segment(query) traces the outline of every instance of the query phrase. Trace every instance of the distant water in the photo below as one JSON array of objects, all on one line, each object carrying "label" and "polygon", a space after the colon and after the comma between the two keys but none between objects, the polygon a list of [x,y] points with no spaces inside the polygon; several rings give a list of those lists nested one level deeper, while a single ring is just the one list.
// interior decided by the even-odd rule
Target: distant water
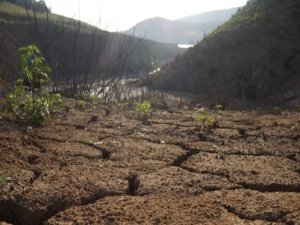
[{"label": "distant water", "polygon": [[195,45],[187,44],[178,44],[179,49],[180,48],[184,48],[184,49],[193,47]]}]

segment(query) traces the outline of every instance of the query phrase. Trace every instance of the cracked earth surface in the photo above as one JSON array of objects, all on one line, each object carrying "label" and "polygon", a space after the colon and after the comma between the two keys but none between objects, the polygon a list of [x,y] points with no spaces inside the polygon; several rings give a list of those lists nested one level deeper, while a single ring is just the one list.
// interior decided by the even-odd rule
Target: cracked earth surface
[{"label": "cracked earth surface", "polygon": [[219,122],[217,127],[209,133],[205,133],[199,129],[200,125],[192,119],[195,110],[183,110],[172,113],[158,110],[153,112],[150,125],[143,125],[132,110],[124,108],[114,108],[108,116],[101,105],[84,109],[76,109],[74,100],[68,100],[67,104],[70,110],[62,109],[55,119],[46,127],[28,129],[4,120],[0,126],[0,174],[5,180],[5,185],[0,188],[0,224],[33,225],[45,224],[50,225],[83,224],[241,224],[300,224],[300,129],[294,126],[300,119],[300,113],[294,112],[273,113],[229,111],[215,112]]}]

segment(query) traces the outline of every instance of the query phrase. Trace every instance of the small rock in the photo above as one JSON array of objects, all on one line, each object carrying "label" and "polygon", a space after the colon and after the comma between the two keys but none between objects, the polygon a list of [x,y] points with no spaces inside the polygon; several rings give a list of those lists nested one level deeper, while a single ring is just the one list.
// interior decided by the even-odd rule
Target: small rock
[{"label": "small rock", "polygon": [[96,146],[100,146],[104,144],[104,142],[102,141],[98,142],[94,142],[93,145]]}]

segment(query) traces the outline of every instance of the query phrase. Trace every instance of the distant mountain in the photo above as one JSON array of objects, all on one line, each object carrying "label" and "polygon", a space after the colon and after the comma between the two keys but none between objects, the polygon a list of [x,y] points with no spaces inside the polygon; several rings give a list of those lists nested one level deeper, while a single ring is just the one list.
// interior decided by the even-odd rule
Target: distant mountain
[{"label": "distant mountain", "polygon": [[173,21],[162,18],[152,18],[141,22],[136,25],[131,29],[128,32],[140,37],[144,37],[151,40],[168,43],[188,44],[197,42],[198,40],[202,38],[206,30],[211,30],[211,24],[207,25],[208,24],[201,25],[181,22]]},{"label": "distant mountain", "polygon": [[220,26],[199,43],[181,55],[176,57],[174,61],[161,70],[158,87],[169,90],[182,91],[187,91],[196,93],[204,99],[209,100],[215,103],[226,104],[233,99],[251,100],[256,102],[276,106],[288,104],[300,104],[300,15],[300,0],[249,0],[246,6],[240,9],[233,15],[229,21]]},{"label": "distant mountain", "polygon": [[140,37],[144,37],[155,41],[168,43],[187,44],[194,44],[201,40],[205,34],[210,32],[230,18],[230,16],[236,12],[238,8],[233,8],[231,9],[208,12],[192,16],[183,18],[178,20],[170,20],[159,17],[148,19],[141,22],[137,24],[126,32],[131,33],[136,36]]},{"label": "distant mountain", "polygon": [[213,21],[215,22],[219,22],[221,23],[230,19],[230,18],[238,9],[238,7],[234,7],[236,8],[231,8],[222,10],[218,10],[207,12],[202,13],[186,17],[175,20],[179,22],[194,23],[208,23]]}]

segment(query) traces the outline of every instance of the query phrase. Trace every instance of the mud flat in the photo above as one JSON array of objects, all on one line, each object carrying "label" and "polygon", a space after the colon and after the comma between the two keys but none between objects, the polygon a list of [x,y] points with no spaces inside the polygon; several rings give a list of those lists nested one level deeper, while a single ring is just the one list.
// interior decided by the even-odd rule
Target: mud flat
[{"label": "mud flat", "polygon": [[201,131],[200,124],[193,120],[194,110],[184,110],[171,113],[159,110],[153,112],[150,125],[143,125],[132,110],[114,108],[108,116],[101,105],[94,108],[76,109],[74,101],[69,100],[68,104],[69,110],[62,110],[48,126],[30,129],[3,120],[0,126],[0,175],[6,180],[0,191],[0,224],[34,225],[45,224],[49,225],[84,224],[261,224],[300,224],[300,128],[294,127],[300,119],[300,112],[263,113],[259,112],[224,111],[214,114],[218,117],[219,125],[208,133]]}]

